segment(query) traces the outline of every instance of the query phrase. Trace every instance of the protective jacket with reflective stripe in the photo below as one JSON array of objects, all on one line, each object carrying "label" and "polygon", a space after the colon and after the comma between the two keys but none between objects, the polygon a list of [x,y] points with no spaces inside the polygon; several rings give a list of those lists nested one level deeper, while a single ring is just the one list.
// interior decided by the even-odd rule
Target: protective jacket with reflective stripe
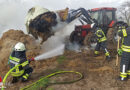
[{"label": "protective jacket with reflective stripe", "polygon": [[125,29],[123,28],[118,30],[118,34],[121,38],[122,36],[122,47],[121,45],[122,50],[126,52],[130,52],[130,27],[129,27]]},{"label": "protective jacket with reflective stripe", "polygon": [[[14,70],[13,71],[11,74],[13,75],[11,76],[17,76],[15,77],[20,76],[24,73],[25,67],[26,69],[29,65],[29,61],[25,59],[27,58],[22,58],[25,56],[22,56],[18,58],[16,57],[18,56],[14,56],[18,54],[15,54],[15,51],[13,51],[10,56],[9,58],[10,68],[12,68],[16,66],[17,65],[21,64],[22,65],[18,67]],[[23,55],[25,55],[24,53]]]},{"label": "protective jacket with reflective stripe", "polygon": [[101,30],[103,29],[98,28],[95,33],[98,39],[97,38],[98,42],[102,42],[107,40],[107,39],[103,31]]}]

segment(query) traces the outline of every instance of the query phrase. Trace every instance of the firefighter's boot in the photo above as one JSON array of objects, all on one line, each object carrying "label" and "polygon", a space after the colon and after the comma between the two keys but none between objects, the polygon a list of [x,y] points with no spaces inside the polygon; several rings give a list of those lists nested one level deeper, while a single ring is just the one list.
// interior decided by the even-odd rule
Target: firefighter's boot
[{"label": "firefighter's boot", "polygon": [[109,52],[107,52],[105,53],[106,59],[106,60],[110,61],[111,59]]},{"label": "firefighter's boot", "polygon": [[13,77],[12,82],[10,83],[14,83],[18,82],[18,78],[17,77]]},{"label": "firefighter's boot", "polygon": [[127,74],[128,73],[124,73],[120,72],[120,78],[119,76],[118,80],[125,81],[128,79]]},{"label": "firefighter's boot", "polygon": [[120,77],[120,76],[116,79],[122,81],[127,81],[128,79],[129,78]]},{"label": "firefighter's boot", "polygon": [[26,74],[22,76],[22,82],[26,82],[28,80],[29,74],[26,73]]}]

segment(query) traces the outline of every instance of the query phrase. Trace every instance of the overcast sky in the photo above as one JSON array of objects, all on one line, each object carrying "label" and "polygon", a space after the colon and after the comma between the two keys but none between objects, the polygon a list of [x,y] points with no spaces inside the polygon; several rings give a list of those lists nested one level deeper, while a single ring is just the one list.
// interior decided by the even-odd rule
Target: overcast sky
[{"label": "overcast sky", "polygon": [[44,6],[45,7],[52,8],[53,10],[53,8],[57,9],[67,7],[72,8],[76,8],[83,7],[87,9],[87,8],[91,9],[89,8],[104,7],[115,7],[119,6],[122,2],[127,1],[129,0],[22,0],[24,2],[30,2],[31,1],[32,3],[36,3]]},{"label": "overcast sky", "polygon": [[18,1],[17,2],[21,1],[23,3],[27,3],[25,4],[29,3],[33,5],[40,5],[46,7],[44,8],[57,9],[68,7],[71,8],[76,8],[83,7],[87,9],[89,8],[90,10],[90,8],[103,7],[115,7],[119,6],[122,2],[126,1],[130,1],[128,0],[0,0],[0,4],[1,3],[9,1],[11,2],[16,1],[14,2]]}]

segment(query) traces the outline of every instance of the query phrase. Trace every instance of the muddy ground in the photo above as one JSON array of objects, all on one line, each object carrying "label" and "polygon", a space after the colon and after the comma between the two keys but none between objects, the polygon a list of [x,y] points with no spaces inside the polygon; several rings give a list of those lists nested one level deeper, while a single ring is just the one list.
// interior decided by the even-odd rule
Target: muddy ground
[{"label": "muddy ground", "polygon": [[[8,77],[7,82],[6,89],[4,90],[18,90],[23,87],[32,83],[35,81],[39,80],[39,78],[47,75],[58,70],[68,70],[66,71],[72,70],[81,72],[84,76],[85,77],[81,80],[77,82],[70,84],[60,84],[49,86],[48,85],[47,90],[130,90],[130,80],[126,81],[119,81],[116,79],[119,75],[119,65],[117,66],[115,66],[116,56],[116,45],[109,43],[108,46],[109,50],[111,54],[112,58],[110,62],[106,61],[103,53],[99,54],[101,55],[97,57],[94,57],[93,52],[93,50],[82,50],[82,52],[77,53],[77,52],[66,50],[62,56],[63,57],[65,58],[61,61],[59,59],[61,56],[59,56],[51,58],[44,60],[39,61],[31,62],[30,66],[33,67],[34,71],[31,76],[28,82],[23,83],[19,81],[18,83],[14,84],[12,84],[10,83],[12,78],[11,76]],[[27,48],[27,57],[28,59],[32,57],[34,57],[42,53],[38,43],[36,45],[36,42],[34,38],[25,34],[21,31],[17,30],[8,30],[10,31],[4,33],[0,40],[0,58],[1,56],[0,63],[0,76],[3,78],[6,73],[7,73],[9,69],[8,62],[8,58],[12,49],[13,46],[19,41],[24,42]],[[73,75],[69,76],[66,75],[65,78],[66,77],[69,79],[73,79]],[[63,75],[60,79],[64,78],[64,77]]]}]

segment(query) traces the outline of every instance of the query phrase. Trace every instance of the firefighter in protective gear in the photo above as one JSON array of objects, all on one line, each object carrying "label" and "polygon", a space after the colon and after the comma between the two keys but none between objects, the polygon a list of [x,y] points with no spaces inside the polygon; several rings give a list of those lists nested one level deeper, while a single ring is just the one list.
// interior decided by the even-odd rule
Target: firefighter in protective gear
[{"label": "firefighter in protective gear", "polygon": [[30,66],[29,68],[29,62],[31,62],[27,60],[26,55],[26,49],[24,44],[20,42],[19,42],[15,45],[14,49],[9,57],[9,62],[10,68],[16,67],[15,66],[20,64],[20,66],[16,68],[16,69],[11,72],[11,74],[13,77],[12,83],[14,83],[18,81],[19,79],[23,81],[21,82],[27,81],[29,77],[33,70]]},{"label": "firefighter in protective gear", "polygon": [[123,23],[123,25],[118,28],[118,35],[122,38],[121,47],[122,53],[120,65],[120,75],[119,79],[123,81],[126,80],[128,79],[126,78],[130,78],[130,27],[127,27],[129,26],[125,23]]},{"label": "firefighter in protective gear", "polygon": [[94,28],[94,32],[97,38],[97,44],[94,52],[95,56],[98,56],[99,54],[100,49],[103,49],[106,57],[106,60],[110,60],[110,55],[106,47],[107,38],[106,37],[102,29],[97,27],[97,25],[96,24],[92,24],[91,27],[93,30]]}]

